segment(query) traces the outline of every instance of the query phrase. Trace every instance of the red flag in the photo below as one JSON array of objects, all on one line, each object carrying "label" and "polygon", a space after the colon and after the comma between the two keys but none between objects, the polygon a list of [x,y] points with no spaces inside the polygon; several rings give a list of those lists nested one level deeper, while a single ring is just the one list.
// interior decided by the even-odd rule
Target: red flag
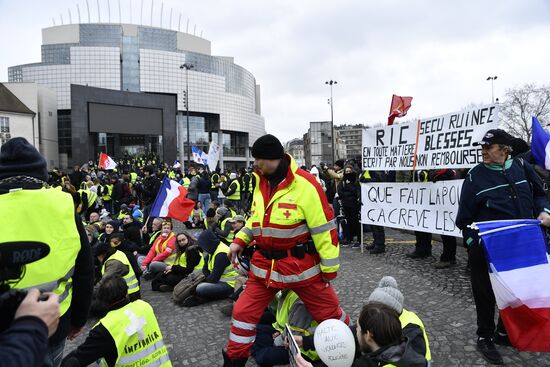
[{"label": "red flag", "polygon": [[99,164],[99,168],[105,170],[111,170],[115,168],[116,168],[117,164],[115,162],[111,157],[104,153],[101,153],[100,156]]},{"label": "red flag", "polygon": [[408,110],[411,106],[411,104],[413,97],[404,97],[393,95],[391,104],[390,113],[388,119],[388,125],[392,125],[396,117],[402,117],[406,115]]}]

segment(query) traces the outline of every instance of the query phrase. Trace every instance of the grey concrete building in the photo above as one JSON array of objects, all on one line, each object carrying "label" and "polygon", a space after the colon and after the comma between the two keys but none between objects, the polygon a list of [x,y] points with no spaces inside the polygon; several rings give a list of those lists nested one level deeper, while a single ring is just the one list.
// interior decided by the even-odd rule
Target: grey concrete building
[{"label": "grey concrete building", "polygon": [[362,154],[362,133],[364,128],[364,124],[348,124],[342,125],[335,126],[336,144],[337,159],[360,159]]},{"label": "grey concrete building", "polygon": [[310,127],[307,133],[303,135],[305,165],[308,167],[315,165],[319,167],[321,162],[332,164],[333,154],[332,155],[333,145],[331,122],[329,121],[323,121],[319,122],[310,122]]}]

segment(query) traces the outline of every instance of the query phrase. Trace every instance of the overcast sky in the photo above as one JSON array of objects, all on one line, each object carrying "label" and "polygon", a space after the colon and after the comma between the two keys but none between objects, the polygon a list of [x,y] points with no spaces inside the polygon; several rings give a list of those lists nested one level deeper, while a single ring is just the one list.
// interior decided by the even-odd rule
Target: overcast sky
[{"label": "overcast sky", "polygon": [[[330,120],[329,89],[324,82],[331,79],[338,81],[334,89],[334,116],[336,124],[351,123],[371,124],[386,121],[392,94],[414,97],[408,118],[428,117],[458,110],[471,103],[489,103],[491,99],[491,84],[485,78],[496,74],[495,97],[501,96],[505,90],[527,83],[547,84],[550,79],[550,1],[536,0],[465,1],[345,0],[204,0],[195,1],[154,0],[153,26],[160,25],[160,4],[164,1],[163,26],[168,27],[170,9],[173,8],[172,28],[177,30],[178,16],[182,13],[182,31],[189,17],[191,33],[196,23],[198,35],[203,30],[203,36],[211,41],[213,55],[234,56],[235,62],[253,73],[262,91],[262,113],[266,120],[266,130],[285,141],[306,133],[310,121]],[[59,25],[61,12],[66,25],[71,10],[73,23],[77,22],[76,3],[80,6],[82,20],[87,22],[86,0],[0,0],[0,81],[7,81],[7,66],[40,61],[41,29],[52,25],[52,16]],[[123,22],[130,23],[130,3],[132,7],[132,21],[139,24],[141,0],[121,0]],[[118,0],[110,0],[112,22],[118,22]],[[149,25],[151,0],[144,0],[144,24]],[[96,0],[89,0],[92,23],[98,20]],[[107,20],[107,0],[99,0],[103,23]]]}]

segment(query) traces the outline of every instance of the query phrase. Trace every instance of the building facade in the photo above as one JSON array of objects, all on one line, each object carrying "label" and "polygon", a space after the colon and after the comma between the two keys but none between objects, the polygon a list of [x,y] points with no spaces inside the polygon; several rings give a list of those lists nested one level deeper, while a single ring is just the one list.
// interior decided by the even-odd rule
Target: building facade
[{"label": "building facade", "polygon": [[308,167],[315,166],[320,167],[321,162],[331,165],[333,162],[333,152],[332,125],[331,121],[322,121],[320,122],[310,122],[310,127],[307,133],[303,135],[305,165]]},{"label": "building facade", "polygon": [[[9,82],[34,82],[52,89],[57,95],[58,113],[59,153],[65,156],[69,165],[78,164],[97,157],[85,157],[78,152],[83,143],[102,147],[112,154],[140,154],[151,150],[167,162],[179,157],[185,161],[187,157],[187,129],[190,143],[207,152],[210,140],[223,145],[221,161],[229,168],[247,165],[249,158],[249,148],[256,139],[265,133],[265,121],[261,115],[260,90],[252,73],[234,63],[232,57],[211,56],[211,44],[208,40],[189,34],[161,28],[130,24],[73,24],[50,27],[42,30],[42,61],[38,63],[13,66],[8,69]],[[128,105],[124,103],[126,93],[140,93],[146,95],[165,95],[174,96],[176,105],[173,126],[168,133],[164,127],[155,127],[140,133],[135,132],[131,120],[122,120],[116,131],[74,131],[85,128],[85,124],[73,124],[74,109],[71,85],[76,85],[120,91],[115,105],[122,108],[116,112],[125,117],[123,110],[131,107],[165,111],[165,102],[155,105],[140,106],[136,99]],[[151,120],[157,123],[167,120],[165,116]],[[155,111],[143,110],[146,114],[155,115]],[[182,64],[189,65],[191,69],[181,69]],[[189,112],[189,130],[187,126],[187,108]],[[97,155],[100,149],[94,149],[92,155]],[[81,139],[84,133],[89,135],[88,139]],[[168,143],[176,146],[167,149]]]},{"label": "building facade", "polygon": [[346,125],[335,126],[336,144],[337,148],[336,151],[337,159],[356,159],[361,160],[362,152],[362,133],[364,128],[363,124]]},{"label": "building facade", "polygon": [[23,137],[39,150],[45,158],[49,169],[59,166],[58,155],[57,110],[56,94],[51,90],[35,83],[0,83],[0,145],[12,137]]},{"label": "building facade", "polygon": [[299,139],[297,138],[289,141],[285,143],[285,151],[291,155],[294,159],[296,162],[298,166],[302,166],[306,165],[304,151],[304,143],[303,139]]}]

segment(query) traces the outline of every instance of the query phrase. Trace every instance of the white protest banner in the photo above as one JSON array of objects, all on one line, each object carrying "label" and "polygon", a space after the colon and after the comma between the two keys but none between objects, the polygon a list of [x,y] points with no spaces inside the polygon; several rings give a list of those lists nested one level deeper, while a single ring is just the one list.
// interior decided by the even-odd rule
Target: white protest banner
[{"label": "white protest banner", "polygon": [[208,152],[208,166],[211,172],[214,172],[218,163],[220,156],[220,146],[214,142],[212,141],[210,144]]},{"label": "white protest banner", "polygon": [[418,122],[388,126],[379,128],[369,128],[363,130],[362,158],[363,164],[363,169],[374,170],[415,170],[442,168],[470,168],[482,162],[481,148],[472,146],[475,141],[480,141],[488,129],[498,129],[498,115],[496,105],[488,105],[435,117],[419,120]]},{"label": "white protest banner", "polygon": [[361,185],[361,195],[362,199],[361,218],[362,223],[402,229],[414,230],[425,232],[461,237],[461,232],[455,225],[455,220],[457,213],[463,180],[444,181],[423,183],[370,183]]}]

